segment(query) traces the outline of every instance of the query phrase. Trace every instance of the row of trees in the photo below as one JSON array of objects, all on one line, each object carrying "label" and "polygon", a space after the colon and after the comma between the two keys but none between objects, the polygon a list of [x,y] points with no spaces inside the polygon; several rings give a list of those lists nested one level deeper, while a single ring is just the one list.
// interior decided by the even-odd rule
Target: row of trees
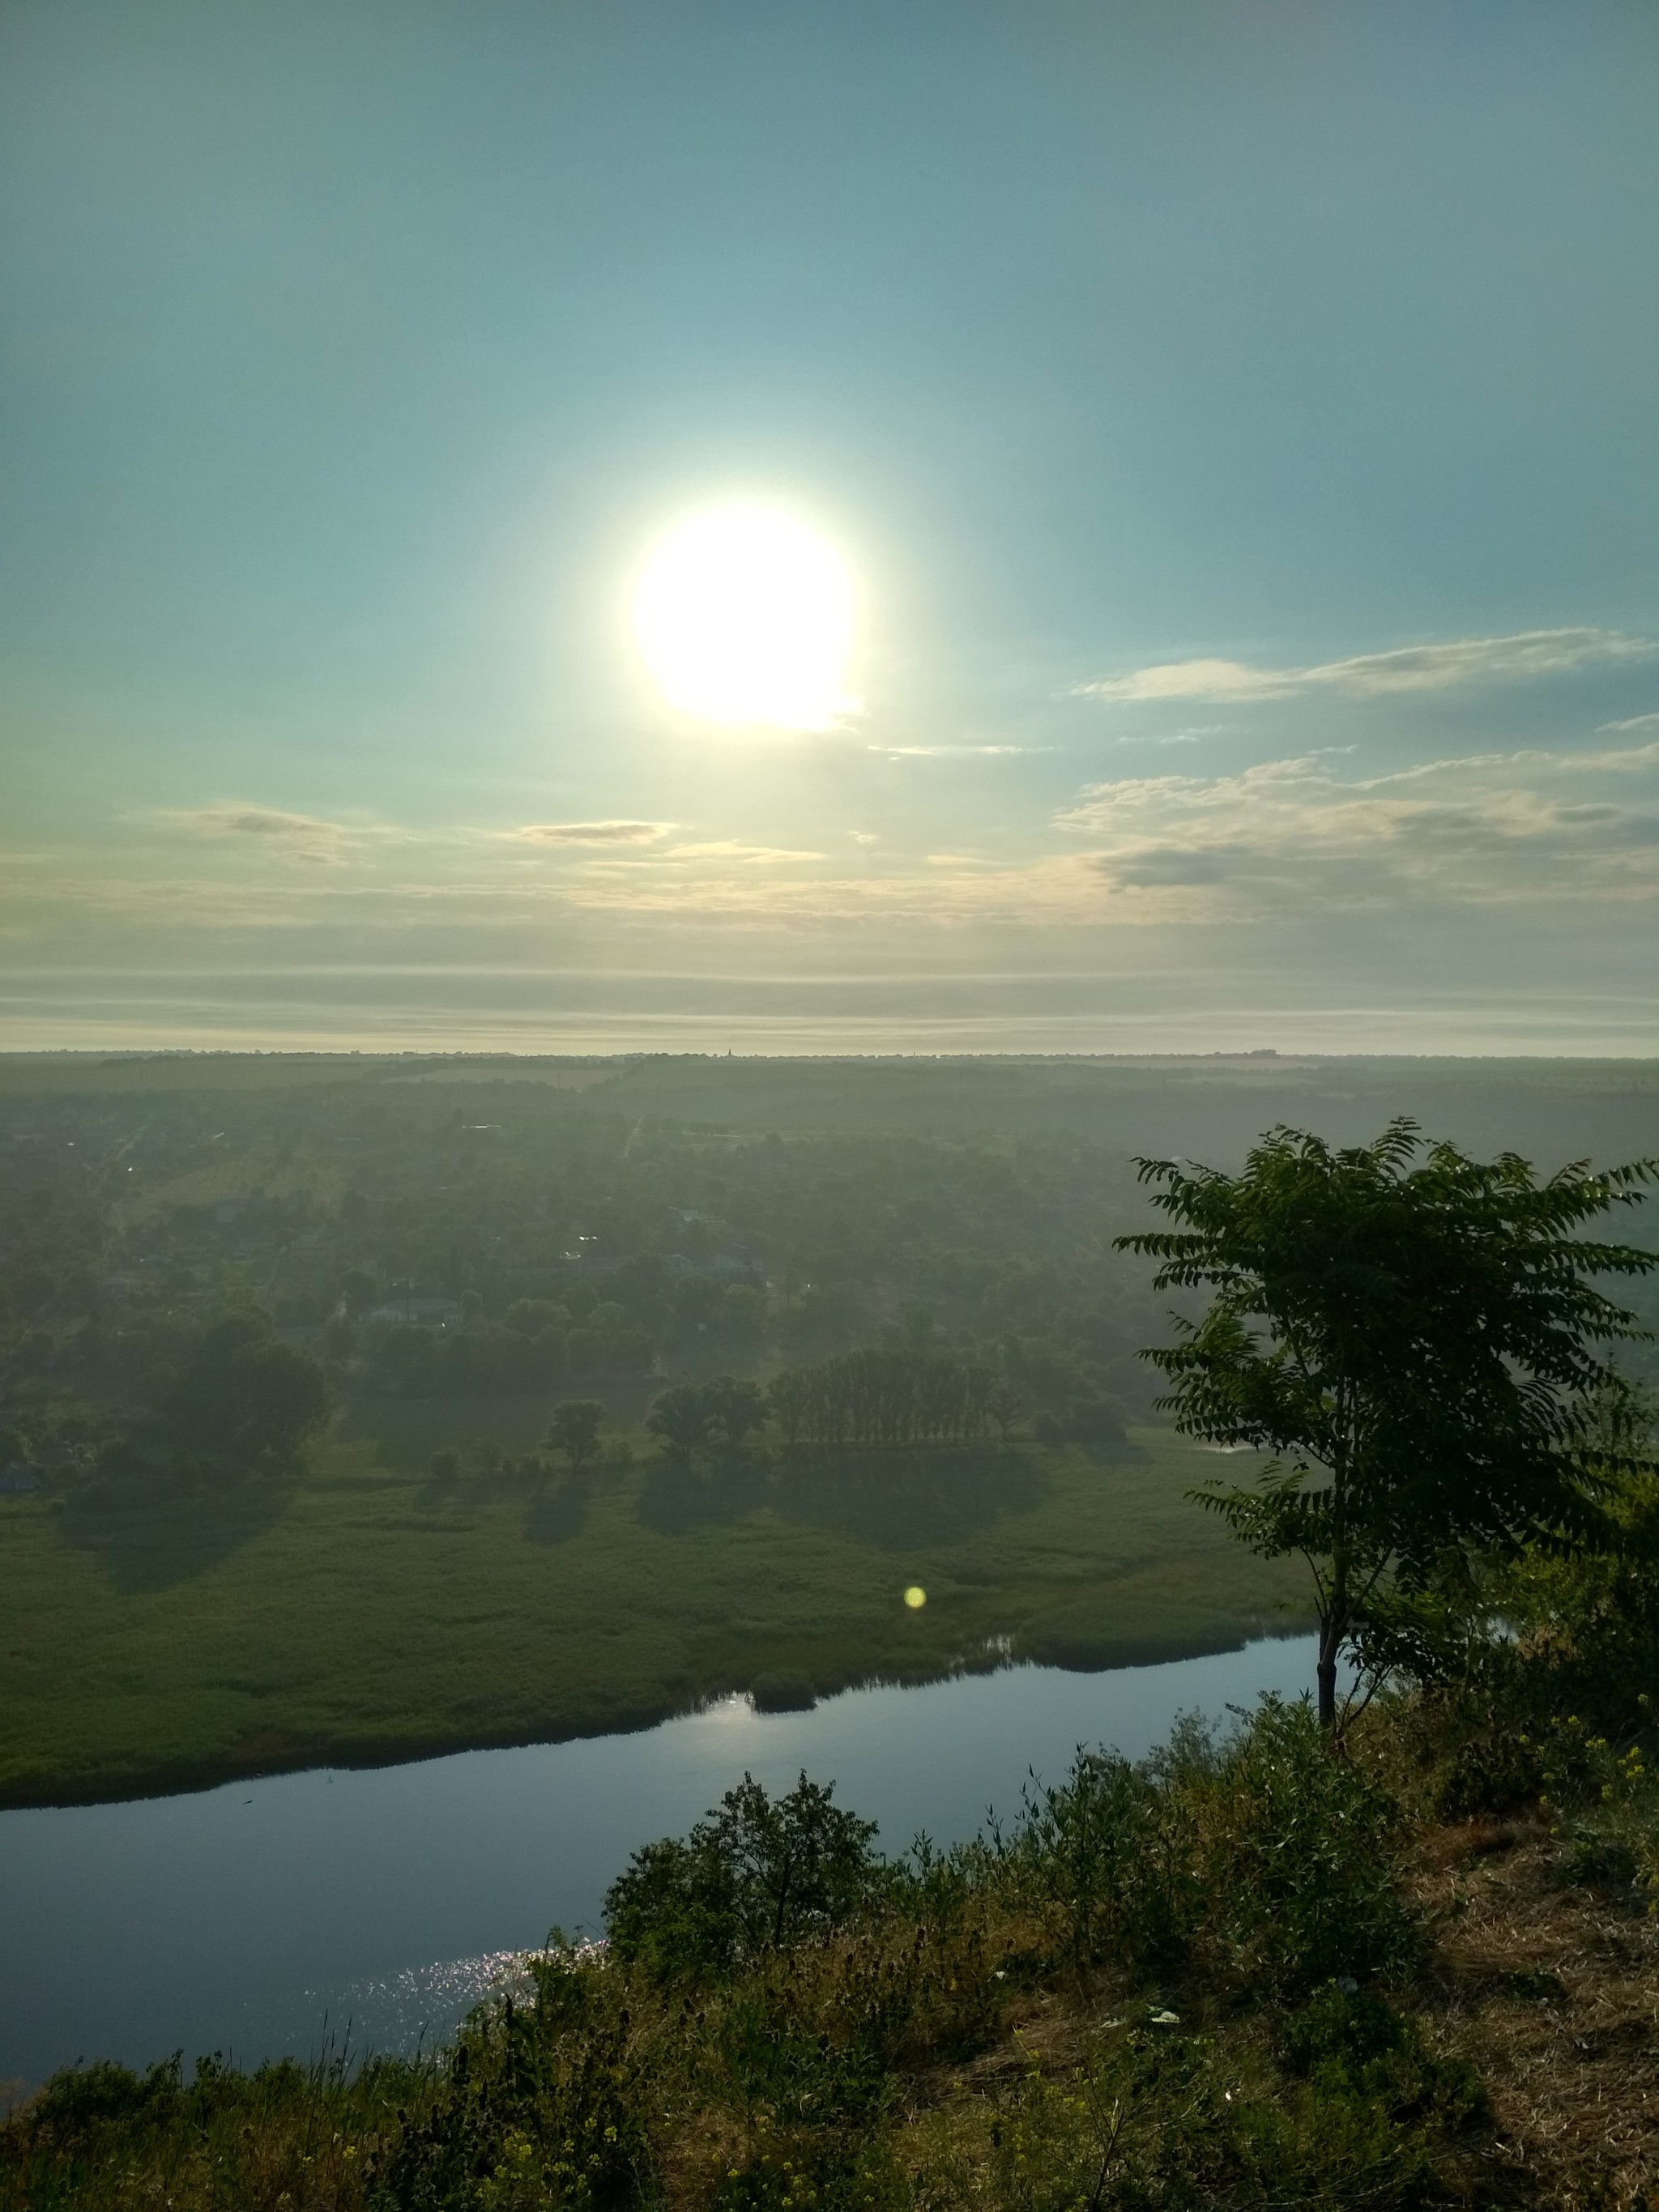
[{"label": "row of trees", "polygon": [[770,1424],[786,1445],[838,1449],[977,1442],[994,1433],[1005,1439],[1023,1405],[1014,1387],[991,1368],[903,1346],[862,1350],[811,1366],[782,1371],[768,1387],[732,1375],[675,1386],[657,1397],[645,1424],[676,1456],[687,1457],[698,1448],[735,1449]]},{"label": "row of trees", "polygon": [[786,1370],[775,1378],[768,1393],[770,1413],[785,1443],[836,1448],[976,1442],[994,1432],[1005,1438],[1023,1403],[1012,1385],[988,1366],[903,1347],[860,1350],[813,1366]]}]

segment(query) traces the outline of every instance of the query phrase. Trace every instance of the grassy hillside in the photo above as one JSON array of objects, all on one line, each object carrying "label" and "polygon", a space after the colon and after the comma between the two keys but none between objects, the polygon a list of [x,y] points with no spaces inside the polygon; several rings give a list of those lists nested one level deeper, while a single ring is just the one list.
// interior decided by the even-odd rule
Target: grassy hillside
[{"label": "grassy hillside", "polygon": [[[1542,1761],[1470,1802],[1468,1735],[1443,1700],[1376,1705],[1333,1754],[1306,1708],[1267,1703],[1224,1744],[1189,1729],[1143,1766],[1090,1753],[1003,1834],[937,1855],[883,1861],[862,1826],[810,1784],[776,1801],[747,1785],[684,1838],[647,1846],[610,1893],[608,1950],[557,1948],[527,1961],[512,1997],[480,2008],[447,2049],[349,2066],[164,2064],[141,2076],[107,2063],[63,2072],[0,2127],[0,2200],[23,2207],[173,2205],[181,2212],[1641,2212],[1659,2181],[1656,1800],[1640,1762],[1578,1729],[1555,1733]],[[1527,1742],[1540,1701],[1511,1694],[1488,1717]]]},{"label": "grassy hillside", "polygon": [[[1265,1627],[1302,1624],[1300,1572],[1249,1559],[1182,1493],[1216,1463],[1178,1438],[1145,1430],[1127,1457],[1030,1446],[767,1463],[760,1458],[696,1474],[650,1460],[580,1480],[431,1476],[425,1471],[447,1419],[476,1436],[482,1409],[394,1403],[322,1449],[299,1479],[262,1475],[216,1487],[101,1486],[0,1501],[0,1613],[8,1695],[0,1707],[0,1802],[115,1796],[297,1764],[367,1762],[642,1725],[710,1695],[757,1685],[777,1696],[995,1663],[1001,1650],[1091,1668],[1226,1648]],[[504,1446],[529,1441],[543,1409],[524,1398],[483,1411]],[[928,1591],[921,1610],[902,1601],[910,1584]]]}]

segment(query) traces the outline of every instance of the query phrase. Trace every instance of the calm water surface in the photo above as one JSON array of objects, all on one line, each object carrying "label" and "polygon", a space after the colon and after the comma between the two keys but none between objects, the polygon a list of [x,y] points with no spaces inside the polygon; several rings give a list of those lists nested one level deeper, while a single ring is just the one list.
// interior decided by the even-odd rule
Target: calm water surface
[{"label": "calm water surface", "polygon": [[1024,1667],[915,1688],[852,1691],[803,1714],[761,1716],[738,1699],[638,1734],[460,1755],[369,1771],[310,1771],[161,1800],[0,1814],[0,2075],[32,2084],[77,2057],[114,2057],[138,2065],[173,2052],[225,2051],[245,2062],[289,2053],[307,2056],[349,2032],[352,2047],[394,2051],[443,2037],[500,1971],[557,1923],[572,1932],[595,1928],[605,1888],[641,1842],[685,1828],[748,1770],[769,1788],[788,1787],[800,1770],[836,1783],[838,1800],[879,1822],[885,1848],[898,1850],[921,1829],[945,1843],[976,1832],[988,1808],[1012,1812],[1029,1768],[1056,1779],[1081,1741],[1145,1753],[1182,1711],[1221,1714],[1267,1688],[1297,1694],[1311,1681],[1313,1639],[1297,1637],[1181,1662],[1088,1674]]}]

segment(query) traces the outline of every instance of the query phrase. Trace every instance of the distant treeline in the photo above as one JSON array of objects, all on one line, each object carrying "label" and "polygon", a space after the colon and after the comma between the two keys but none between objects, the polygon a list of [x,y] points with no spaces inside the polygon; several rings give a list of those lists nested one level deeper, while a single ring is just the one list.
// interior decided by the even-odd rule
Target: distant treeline
[{"label": "distant treeline", "polygon": [[509,1313],[505,1324],[437,1331],[416,1324],[398,1323],[373,1331],[367,1349],[368,1370],[380,1387],[410,1397],[543,1390],[569,1378],[647,1371],[655,1354],[652,1339],[644,1330],[630,1326],[619,1307],[596,1306],[587,1325],[566,1326],[571,1316],[538,1301],[520,1301]]}]

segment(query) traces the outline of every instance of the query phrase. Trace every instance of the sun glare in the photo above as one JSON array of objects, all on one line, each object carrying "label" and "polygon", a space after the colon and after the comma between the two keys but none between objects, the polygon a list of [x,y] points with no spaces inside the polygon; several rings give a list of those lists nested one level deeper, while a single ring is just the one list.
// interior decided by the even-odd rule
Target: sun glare
[{"label": "sun glare", "polygon": [[695,514],[672,529],[650,553],[636,587],[633,609],[635,631],[647,665],[668,703],[684,714],[731,727],[772,727],[805,732],[831,727],[857,703],[844,690],[854,629],[854,604],[851,575],[837,551],[810,526],[783,510],[759,504],[732,503]]}]

